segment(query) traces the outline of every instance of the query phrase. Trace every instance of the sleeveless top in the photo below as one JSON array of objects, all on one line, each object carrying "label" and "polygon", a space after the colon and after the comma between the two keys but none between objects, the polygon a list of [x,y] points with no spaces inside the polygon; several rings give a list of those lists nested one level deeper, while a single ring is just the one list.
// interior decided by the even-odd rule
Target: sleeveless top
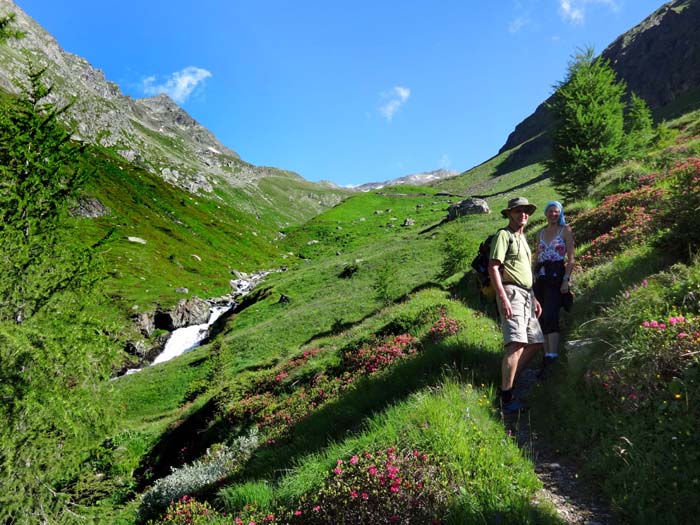
[{"label": "sleeveless top", "polygon": [[566,243],[562,236],[562,233],[565,227],[562,227],[552,240],[547,243],[544,239],[544,229],[540,231],[539,239],[538,254],[537,259],[538,263],[564,261],[566,254]]}]

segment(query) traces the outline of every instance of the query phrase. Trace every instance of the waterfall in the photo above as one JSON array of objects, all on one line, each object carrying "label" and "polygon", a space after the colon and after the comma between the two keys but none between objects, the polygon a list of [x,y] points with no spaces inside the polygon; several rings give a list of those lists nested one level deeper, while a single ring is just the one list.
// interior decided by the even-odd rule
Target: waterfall
[{"label": "waterfall", "polygon": [[208,335],[209,327],[224,313],[230,309],[233,305],[215,306],[210,309],[210,315],[207,323],[185,327],[173,331],[166,344],[163,350],[153,361],[152,365],[167,361],[197,347],[204,338]]},{"label": "waterfall", "polygon": [[[237,279],[229,281],[233,292],[228,298],[231,302],[224,306],[212,306],[207,323],[189,326],[174,330],[169,337],[163,350],[149,366],[168,361],[197,347],[208,335],[211,325],[222,315],[234,307],[239,299],[247,294],[267,275],[274,272],[286,271],[286,267],[278,270],[261,270],[249,275],[236,272]],[[124,375],[129,375],[141,371],[143,368],[133,368],[127,370]],[[113,380],[123,376],[116,376]]]},{"label": "waterfall", "polygon": [[[169,337],[163,350],[154,360],[150,366],[170,360],[197,347],[207,336],[211,325],[220,317],[234,306],[234,303],[224,306],[214,306],[210,308],[210,314],[207,323],[189,326],[174,330]],[[129,375],[141,371],[143,368],[134,368],[126,371],[125,375]]]}]

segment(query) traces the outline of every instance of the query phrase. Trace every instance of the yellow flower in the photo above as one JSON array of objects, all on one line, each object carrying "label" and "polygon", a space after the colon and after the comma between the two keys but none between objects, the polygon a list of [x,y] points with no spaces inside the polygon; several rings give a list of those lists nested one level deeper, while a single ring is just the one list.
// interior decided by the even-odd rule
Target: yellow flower
[{"label": "yellow flower", "polygon": [[678,393],[677,393],[673,395],[675,399],[680,399],[682,398],[682,394]]}]

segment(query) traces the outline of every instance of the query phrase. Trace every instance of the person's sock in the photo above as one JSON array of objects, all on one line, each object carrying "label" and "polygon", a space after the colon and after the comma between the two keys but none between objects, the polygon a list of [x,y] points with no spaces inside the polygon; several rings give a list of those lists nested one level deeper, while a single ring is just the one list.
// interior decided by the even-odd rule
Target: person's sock
[{"label": "person's sock", "polygon": [[557,353],[547,352],[544,357],[547,358],[555,358],[559,357],[559,354]]},{"label": "person's sock", "polygon": [[503,404],[507,404],[508,403],[513,399],[513,395],[512,388],[508,390],[501,390],[501,400]]}]

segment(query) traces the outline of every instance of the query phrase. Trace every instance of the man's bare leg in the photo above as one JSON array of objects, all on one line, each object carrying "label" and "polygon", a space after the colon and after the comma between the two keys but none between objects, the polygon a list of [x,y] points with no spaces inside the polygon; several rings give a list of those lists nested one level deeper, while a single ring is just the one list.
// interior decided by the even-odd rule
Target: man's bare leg
[{"label": "man's bare leg", "polygon": [[509,343],[505,348],[505,354],[502,361],[502,381],[501,390],[506,391],[511,390],[518,370],[518,364],[526,347],[524,344],[516,342],[514,343]]},{"label": "man's bare leg", "polygon": [[526,345],[524,348],[518,363],[516,374],[521,372],[537,354],[543,347],[543,343],[536,343],[534,344]]}]

